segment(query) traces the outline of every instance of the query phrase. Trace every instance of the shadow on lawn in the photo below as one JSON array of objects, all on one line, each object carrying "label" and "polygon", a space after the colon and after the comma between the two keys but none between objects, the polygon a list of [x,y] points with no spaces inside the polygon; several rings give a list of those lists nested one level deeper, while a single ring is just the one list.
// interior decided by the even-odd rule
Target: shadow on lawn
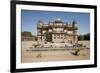
[{"label": "shadow on lawn", "polygon": [[74,52],[70,52],[71,54],[75,56],[79,56],[79,53]]}]

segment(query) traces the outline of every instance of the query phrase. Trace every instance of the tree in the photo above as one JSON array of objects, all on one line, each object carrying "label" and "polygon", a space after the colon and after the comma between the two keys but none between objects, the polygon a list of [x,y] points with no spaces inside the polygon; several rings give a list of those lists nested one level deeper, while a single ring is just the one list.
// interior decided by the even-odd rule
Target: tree
[{"label": "tree", "polygon": [[82,35],[78,35],[78,39],[79,41],[82,40],[90,40],[90,33],[89,33]]},{"label": "tree", "polygon": [[79,35],[78,38],[79,42],[81,40],[84,40],[84,36],[83,35]]},{"label": "tree", "polygon": [[90,33],[88,33],[84,35],[84,40],[90,40]]},{"label": "tree", "polygon": [[23,31],[25,32],[21,32],[21,36],[26,37],[32,37],[32,33],[27,31]]}]

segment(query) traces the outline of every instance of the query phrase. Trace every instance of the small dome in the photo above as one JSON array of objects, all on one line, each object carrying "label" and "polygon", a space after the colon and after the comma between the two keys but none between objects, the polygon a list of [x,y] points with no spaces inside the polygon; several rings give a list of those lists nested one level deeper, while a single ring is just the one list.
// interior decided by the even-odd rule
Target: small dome
[{"label": "small dome", "polygon": [[75,27],[78,27],[77,23],[76,25],[75,23]]},{"label": "small dome", "polygon": [[38,23],[39,25],[43,25],[44,24],[43,21],[39,20]]},{"label": "small dome", "polygon": [[44,25],[43,21],[39,20],[37,24],[37,27],[41,28],[41,27],[45,26]]}]

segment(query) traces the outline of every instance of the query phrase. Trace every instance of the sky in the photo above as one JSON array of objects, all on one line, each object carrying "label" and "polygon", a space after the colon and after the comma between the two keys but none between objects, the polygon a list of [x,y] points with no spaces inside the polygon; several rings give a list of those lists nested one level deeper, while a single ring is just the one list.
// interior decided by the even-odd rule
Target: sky
[{"label": "sky", "polygon": [[54,11],[44,11],[30,10],[21,10],[21,28],[22,32],[27,31],[31,32],[33,34],[31,35],[36,35],[37,33],[37,23],[40,19],[41,20],[46,24],[50,21],[52,22],[56,20],[58,17],[64,22],[68,22],[69,24],[72,23],[73,19],[74,20],[77,22],[78,28],[78,34],[85,34],[90,32],[90,14],[88,13],[84,13],[80,12],[82,13],[76,12],[60,12],[56,11],[58,12]]}]

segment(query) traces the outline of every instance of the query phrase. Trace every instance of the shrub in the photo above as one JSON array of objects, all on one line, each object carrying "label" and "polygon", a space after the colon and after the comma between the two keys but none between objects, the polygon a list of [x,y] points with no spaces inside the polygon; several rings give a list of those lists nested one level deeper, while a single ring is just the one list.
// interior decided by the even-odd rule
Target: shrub
[{"label": "shrub", "polygon": [[34,46],[35,48],[39,45],[34,44],[31,46]]},{"label": "shrub", "polygon": [[76,48],[75,51],[75,55],[79,55],[80,49],[81,48]]},{"label": "shrub", "polygon": [[43,57],[42,56],[41,52],[40,54],[39,52],[37,56],[35,57],[39,58]]}]

